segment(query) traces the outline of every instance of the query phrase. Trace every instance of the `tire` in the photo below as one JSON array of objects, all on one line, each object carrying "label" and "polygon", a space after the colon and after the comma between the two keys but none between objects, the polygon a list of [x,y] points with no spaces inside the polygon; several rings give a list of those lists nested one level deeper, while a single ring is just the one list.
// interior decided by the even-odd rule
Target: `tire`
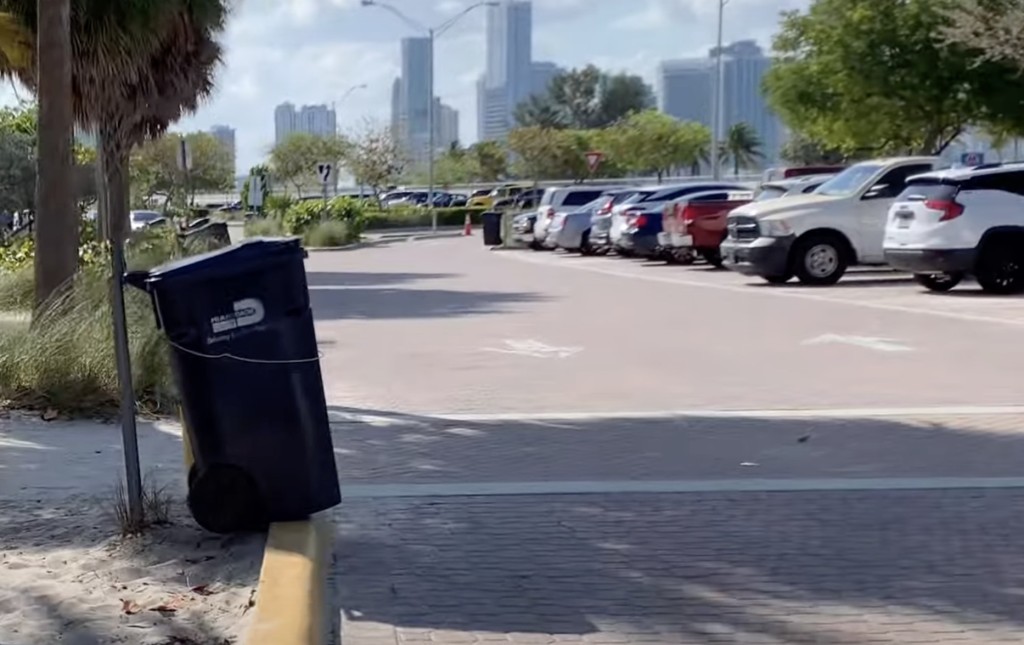
[{"label": "tire", "polygon": [[934,274],[915,274],[914,278],[916,282],[930,291],[937,292],[947,292],[959,284],[965,276],[961,273],[936,273]]},{"label": "tire", "polygon": [[264,530],[269,523],[268,513],[262,492],[253,477],[241,467],[224,464],[214,464],[197,472],[191,483],[187,498],[188,507],[199,526],[211,532],[223,534]]},{"label": "tire", "polygon": [[774,285],[781,285],[786,283],[793,277],[790,273],[789,275],[773,276],[761,276],[767,282]]},{"label": "tire", "polygon": [[1013,244],[1017,240],[1001,239],[990,242],[984,246],[981,255],[978,260],[975,277],[982,288],[985,292],[1003,295],[1009,295],[1024,292],[1024,260],[1018,244]]},{"label": "tire", "polygon": [[848,266],[847,252],[843,241],[837,235],[821,234],[812,234],[798,241],[794,249],[792,258],[794,271],[801,283],[814,286],[827,286],[836,284],[843,276]]},{"label": "tire", "polygon": [[579,250],[582,255],[589,256],[595,255],[595,252],[593,248],[590,244],[590,231],[588,230],[582,234],[581,241],[580,249]]},{"label": "tire", "polygon": [[721,253],[719,249],[707,249],[700,251],[700,254],[708,264],[718,269],[722,269],[724,265]]},{"label": "tire", "polygon": [[693,265],[695,261],[693,254],[689,249],[677,249],[673,251],[673,256],[677,264],[688,266]]},{"label": "tire", "polygon": [[539,251],[544,250],[542,246],[539,242],[535,240],[530,240],[532,241],[528,244],[530,249],[535,251]]}]

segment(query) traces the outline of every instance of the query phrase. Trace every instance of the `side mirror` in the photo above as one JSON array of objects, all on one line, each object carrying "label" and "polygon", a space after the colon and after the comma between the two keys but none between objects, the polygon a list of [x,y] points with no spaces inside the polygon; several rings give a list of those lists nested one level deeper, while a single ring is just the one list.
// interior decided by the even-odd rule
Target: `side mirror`
[{"label": "side mirror", "polygon": [[869,189],[864,195],[862,199],[866,200],[871,199],[885,198],[890,196],[890,185],[886,184],[876,184]]}]

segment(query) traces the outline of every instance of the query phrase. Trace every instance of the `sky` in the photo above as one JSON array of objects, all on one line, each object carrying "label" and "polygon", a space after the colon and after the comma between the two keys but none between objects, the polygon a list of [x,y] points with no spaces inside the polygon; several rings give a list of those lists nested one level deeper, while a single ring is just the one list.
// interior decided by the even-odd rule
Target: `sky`
[{"label": "sky", "polygon": [[[335,103],[342,132],[357,132],[368,123],[389,124],[392,81],[400,72],[400,38],[417,35],[411,27],[383,9],[360,7],[360,0],[234,0],[234,10],[222,42],[225,48],[224,64],[217,74],[215,94],[194,114],[173,128],[181,131],[204,130],[217,123],[235,127],[239,174],[265,159],[274,137],[273,109],[280,103],[311,104]],[[608,71],[625,71],[643,76],[655,88],[657,64],[663,59],[702,56],[715,44],[718,0],[534,0],[533,60],[550,60],[570,69],[592,63]],[[476,141],[476,81],[483,71],[485,55],[484,9],[470,13],[436,42],[435,90],[440,99],[460,111],[460,139],[466,144]],[[728,0],[725,10],[724,41],[754,38],[768,49],[781,10],[807,7],[810,0]],[[390,0],[391,4],[424,25],[436,26],[471,4],[472,0]],[[365,84],[366,89],[347,90]]]}]

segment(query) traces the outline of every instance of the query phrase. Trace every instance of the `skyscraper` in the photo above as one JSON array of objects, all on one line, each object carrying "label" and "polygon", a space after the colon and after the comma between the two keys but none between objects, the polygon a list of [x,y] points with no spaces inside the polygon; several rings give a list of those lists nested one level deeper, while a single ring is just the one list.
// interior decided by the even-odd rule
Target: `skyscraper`
[{"label": "skyscraper", "polygon": [[558,74],[562,73],[563,69],[553,62],[541,61],[531,63],[531,72],[530,95],[543,95],[547,93],[551,82]]},{"label": "skyscraper", "polygon": [[[780,120],[770,109],[761,90],[763,77],[771,65],[771,60],[754,41],[745,39],[723,47],[723,137],[733,125],[743,122],[750,126],[762,142],[761,150],[766,165],[777,161],[784,138],[784,132]],[[712,130],[712,109],[715,86],[715,57],[718,49],[711,49],[708,58],[663,61],[659,67],[659,110],[679,119],[700,123]]]},{"label": "skyscraper", "polygon": [[224,125],[213,125],[209,132],[224,148],[229,154],[233,171],[235,170],[236,158],[236,133],[235,129]]},{"label": "skyscraper", "polygon": [[502,0],[500,4],[487,8],[486,47],[487,51],[485,72],[478,86],[478,104],[481,108],[478,117],[478,132],[482,139],[501,139],[508,133],[515,107],[534,92],[534,79],[532,63],[532,4],[527,0]]},{"label": "skyscraper", "polygon": [[447,150],[455,143],[459,141],[459,112],[455,109],[441,102],[440,99],[435,99],[434,118],[435,116],[435,141],[438,150]]},{"label": "skyscraper", "polygon": [[292,133],[301,132],[323,137],[335,136],[337,132],[336,110],[325,105],[316,105],[302,106],[298,111],[292,103],[287,102],[277,106],[275,110],[275,142],[279,143]]},{"label": "skyscraper", "polygon": [[430,126],[429,115],[431,97],[429,83],[431,64],[431,44],[428,38],[419,37],[401,39],[400,111],[405,124],[403,137],[410,151],[425,151],[429,143]]}]

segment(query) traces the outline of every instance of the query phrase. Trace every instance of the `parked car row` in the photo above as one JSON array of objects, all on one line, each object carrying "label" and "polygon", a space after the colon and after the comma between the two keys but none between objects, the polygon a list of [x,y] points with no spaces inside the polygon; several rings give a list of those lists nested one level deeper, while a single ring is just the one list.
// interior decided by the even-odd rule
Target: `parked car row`
[{"label": "parked car row", "polygon": [[898,157],[866,161],[843,169],[819,168],[787,178],[763,182],[756,190],[728,181],[663,186],[605,187],[578,186],[546,189],[537,210],[518,215],[513,222],[514,238],[536,250],[557,248],[590,255],[610,253],[690,265],[700,257],[710,264],[780,284],[796,278],[803,284],[823,286],[837,283],[852,265],[885,266],[913,273],[917,281],[930,290],[946,292],[970,274],[985,291],[1004,294],[1024,292],[1024,163],[999,163],[967,168],[948,168],[938,157]]}]

